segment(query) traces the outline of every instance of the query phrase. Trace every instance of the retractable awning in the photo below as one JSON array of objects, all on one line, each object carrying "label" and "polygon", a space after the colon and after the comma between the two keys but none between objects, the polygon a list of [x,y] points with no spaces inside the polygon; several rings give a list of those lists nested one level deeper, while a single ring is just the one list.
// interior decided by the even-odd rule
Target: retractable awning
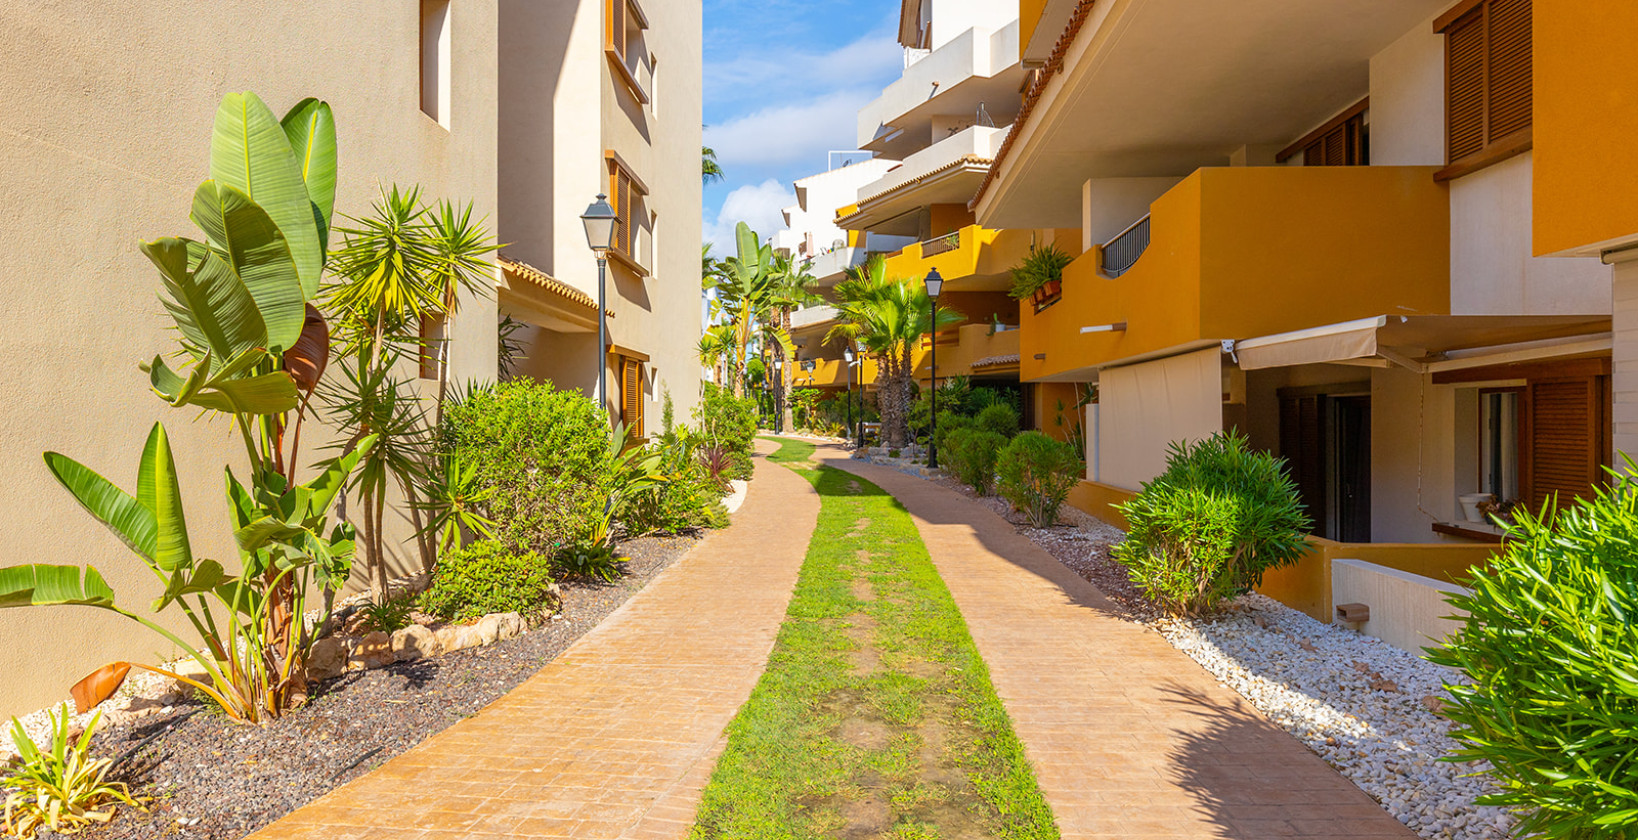
[{"label": "retractable awning", "polygon": [[1609,316],[1405,316],[1385,315],[1232,342],[1232,353],[1242,371],[1325,363],[1357,363],[1363,360],[1378,360],[1406,366],[1435,364],[1463,351],[1579,339],[1595,339],[1608,333],[1612,326]]}]

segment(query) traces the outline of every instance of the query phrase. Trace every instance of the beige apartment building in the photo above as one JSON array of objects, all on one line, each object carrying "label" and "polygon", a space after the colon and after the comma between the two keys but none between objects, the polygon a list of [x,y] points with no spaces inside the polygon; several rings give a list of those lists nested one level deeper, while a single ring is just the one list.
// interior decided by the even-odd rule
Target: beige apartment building
[{"label": "beige apartment building", "polygon": [[[187,211],[193,190],[206,176],[213,113],[227,91],[255,90],[277,114],[309,95],[332,104],[340,138],[337,214],[365,215],[382,187],[420,185],[426,198],[472,202],[505,247],[493,296],[466,299],[452,324],[428,326],[448,338],[451,379],[488,382],[497,376],[497,320],[507,314],[524,323],[528,349],[516,372],[591,392],[596,381],[597,270],[578,217],[602,191],[629,220],[608,277],[610,404],[617,420],[641,423],[668,391],[683,418],[697,400],[698,274],[701,3],[697,0],[606,3],[602,0],[339,0],[322,6],[246,1],[59,4],[0,0],[0,231],[6,289],[15,297],[0,313],[0,343],[12,360],[9,399],[0,411],[0,563],[95,564],[127,605],[140,609],[158,594],[156,582],[117,539],[83,512],[43,468],[41,452],[59,450],[129,487],[148,427],[165,421],[175,449],[196,551],[224,561],[235,557],[220,480],[224,463],[242,469],[242,451],[225,424],[168,408],[150,393],[137,363],[173,347],[155,273],[136,247],[139,240],[192,233]],[[121,620],[97,610],[63,608],[0,611],[0,715],[28,712],[66,697],[68,685],[114,658],[152,661],[169,653]]]}]

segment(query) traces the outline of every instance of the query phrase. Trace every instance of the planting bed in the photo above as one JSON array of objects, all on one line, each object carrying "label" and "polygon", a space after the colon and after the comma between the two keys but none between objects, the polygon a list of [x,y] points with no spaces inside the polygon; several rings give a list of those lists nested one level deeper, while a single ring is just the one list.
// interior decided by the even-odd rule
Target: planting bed
[{"label": "planting bed", "polygon": [[460,650],[437,657],[347,674],[320,687],[309,705],[266,727],[235,725],[202,706],[186,705],[132,722],[107,725],[97,736],[94,752],[116,757],[157,733],[118,773],[139,793],[155,798],[147,815],[123,807],[112,824],[78,835],[116,840],[168,837],[236,840],[416,745],[419,741],[474,713],[530,677],[689,550],[697,540],[687,537],[640,538],[621,545],[620,553],[630,557],[626,576],[611,585],[564,584],[561,612],[538,629],[485,647]]}]

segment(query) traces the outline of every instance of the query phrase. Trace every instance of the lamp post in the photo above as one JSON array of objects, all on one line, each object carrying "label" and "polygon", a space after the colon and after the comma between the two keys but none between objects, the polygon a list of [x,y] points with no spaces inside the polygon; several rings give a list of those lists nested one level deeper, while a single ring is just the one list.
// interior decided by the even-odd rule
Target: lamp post
[{"label": "lamp post", "polygon": [[783,404],[786,397],[782,370],[783,366],[783,358],[775,358],[774,367],[777,384],[775,388],[774,408],[775,414],[775,432],[783,434]]},{"label": "lamp post", "polygon": [[589,246],[596,256],[598,265],[598,298],[597,397],[607,414],[609,408],[606,391],[607,349],[605,306],[607,255],[613,244],[618,217],[614,209],[609,205],[605,194],[598,194],[596,200],[581,217]]},{"label": "lamp post", "polygon": [[854,432],[851,395],[853,387],[853,368],[854,354],[851,348],[844,348],[843,353],[848,376],[846,398],[846,428],[850,436]]},{"label": "lamp post", "polygon": [[929,273],[925,279],[925,284],[931,305],[931,315],[930,332],[932,341],[930,374],[931,380],[931,428],[928,449],[928,468],[938,469],[936,440],[937,426],[937,316],[937,302],[942,288],[943,278],[935,267]]}]

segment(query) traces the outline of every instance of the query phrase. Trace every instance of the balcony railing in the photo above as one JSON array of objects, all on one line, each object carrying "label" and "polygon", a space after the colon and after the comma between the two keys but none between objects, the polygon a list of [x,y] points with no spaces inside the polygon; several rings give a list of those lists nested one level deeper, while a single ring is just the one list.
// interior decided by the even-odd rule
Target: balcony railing
[{"label": "balcony railing", "polygon": [[921,254],[924,258],[953,251],[960,247],[960,230],[951,233],[922,243]]},{"label": "balcony railing", "polygon": [[1104,244],[1101,249],[1100,271],[1107,277],[1118,277],[1127,272],[1139,259],[1150,244],[1150,216],[1146,215]]}]

